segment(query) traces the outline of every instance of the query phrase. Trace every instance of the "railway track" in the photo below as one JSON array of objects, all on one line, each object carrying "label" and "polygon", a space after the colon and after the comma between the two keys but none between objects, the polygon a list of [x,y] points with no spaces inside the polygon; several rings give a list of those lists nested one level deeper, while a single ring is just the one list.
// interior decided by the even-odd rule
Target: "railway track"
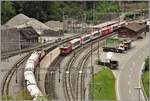
[{"label": "railway track", "polygon": [[[6,100],[9,95],[9,90],[10,82],[14,74],[23,62],[25,62],[30,55],[30,53],[28,54],[22,58],[17,61],[7,73],[3,80],[1,93],[2,95],[2,97],[7,97],[6,98]],[[3,98],[2,98],[2,99],[3,99]]]},{"label": "railway track", "polygon": [[[6,74],[6,75],[3,80],[2,83],[2,88],[1,92],[2,98],[2,100],[4,96],[5,98],[3,99],[8,99],[9,95],[9,88],[11,80],[15,72],[19,69],[20,65],[24,63],[29,57],[31,55],[32,51],[30,52],[25,56],[17,61]],[[49,47],[44,49],[46,52],[46,54],[56,47],[57,46],[52,46],[54,47]]]},{"label": "railway track", "polygon": [[[94,40],[93,42],[89,42],[89,43],[82,46],[77,49],[76,50],[75,55],[73,54],[74,52],[71,53],[71,57],[69,61],[67,62],[65,72],[63,76],[63,85],[64,89],[65,97],[67,100],[74,100],[78,99],[82,100],[80,99],[84,98],[82,91],[83,92],[84,81],[83,83],[84,79],[85,78],[80,78],[82,74],[81,72],[84,68],[85,61],[84,63],[84,61],[88,59],[86,58],[88,58],[91,51],[89,51],[87,55],[86,55],[82,58],[80,64],[79,62],[78,71],[79,69],[78,77],[78,81],[76,81],[80,84],[77,84],[77,88],[73,89],[74,85],[75,87],[74,83],[71,83],[71,70],[73,69],[73,65],[76,60],[80,54],[81,53],[86,49],[87,49],[90,44],[92,43],[96,43],[101,40],[105,39],[107,37],[114,35],[114,33],[111,34],[101,38],[100,40],[98,39]],[[95,50],[98,48],[95,48],[91,50]],[[76,94],[75,89],[77,89],[77,93]],[[81,88],[79,87],[80,85],[81,87]]]},{"label": "railway track", "polygon": [[[53,44],[53,43],[41,45],[36,47],[31,48],[22,50],[21,52],[20,50],[18,54],[18,51],[17,52],[13,52],[7,55],[3,55],[1,58],[1,59],[5,59],[15,55],[23,53],[29,52],[27,55],[17,61],[11,68],[7,73],[2,82],[2,88],[1,93],[2,97],[6,97],[6,100],[8,95],[9,97],[9,88],[11,80],[13,76],[16,71],[20,66],[20,65],[26,61],[32,52],[32,51],[37,49],[40,48],[44,48],[44,49],[46,53],[46,54],[59,45],[64,43],[68,41],[69,40],[73,39],[80,36],[81,35],[75,35],[77,36],[73,36],[65,39],[59,42],[57,42]],[[49,46],[50,45],[52,46]]]},{"label": "railway track", "polygon": [[[46,54],[52,50],[53,49],[57,47],[57,46],[66,42],[69,40],[73,39],[79,36],[79,35],[76,36],[70,37],[65,39],[60,42],[54,43],[55,44],[49,43],[51,44],[46,44],[31,48],[22,50],[22,51],[13,52],[7,55],[3,55],[1,58],[1,59],[5,59],[18,54],[18,53],[22,54],[21,53],[29,52],[28,55],[25,56],[17,61],[11,68],[7,73],[2,82],[2,88],[1,93],[2,97],[6,97],[6,100],[8,95],[9,97],[9,88],[11,80],[14,74],[18,69],[21,64],[26,61],[28,57],[29,57],[33,50],[35,50],[39,48],[44,48],[44,49],[46,53]],[[52,77],[54,77],[53,75]],[[52,46],[49,46],[50,45]]]},{"label": "railway track", "polygon": [[75,91],[73,89],[73,85],[71,83],[71,77],[70,73],[72,68],[74,68],[72,66],[74,62],[81,52],[85,51],[82,49],[84,47],[81,48],[77,50],[75,56],[73,52],[71,55],[72,55],[70,59],[67,63],[66,67],[67,67],[65,70],[65,72],[63,76],[64,80],[63,78],[63,83],[64,91],[66,99],[71,100],[75,100],[75,96],[74,93],[76,93],[72,91]]},{"label": "railway track", "polygon": [[92,45],[92,49],[88,50],[88,51],[81,59],[77,67],[78,67],[79,72],[78,73],[76,83],[77,81],[76,86],[76,91],[77,89],[76,94],[76,98],[79,100],[84,100],[85,98],[84,94],[85,96],[85,89],[84,84],[85,86],[84,81],[86,80],[84,80],[86,73],[86,71],[85,71],[87,67],[86,66],[87,61],[89,58],[91,54],[92,56],[92,52],[96,51],[99,47],[98,44],[96,47],[95,45],[94,49]]},{"label": "railway track", "polygon": [[1,54],[1,60],[4,60],[10,57],[20,54],[30,52],[39,48],[45,48],[51,46],[51,49],[53,47],[57,47],[57,46],[66,42],[75,38],[79,37],[81,34],[80,34],[70,37],[64,39],[58,42],[49,43],[45,43],[37,46],[35,47],[24,49],[16,51],[10,52],[9,52],[6,54],[7,53],[3,54],[5,53]]}]

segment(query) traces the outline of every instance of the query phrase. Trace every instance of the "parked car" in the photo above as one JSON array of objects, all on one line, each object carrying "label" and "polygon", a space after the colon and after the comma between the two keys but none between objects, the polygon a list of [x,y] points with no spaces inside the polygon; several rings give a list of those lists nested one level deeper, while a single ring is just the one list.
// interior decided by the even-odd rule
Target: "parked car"
[{"label": "parked car", "polygon": [[139,36],[138,35],[137,39],[143,39],[143,37]]},{"label": "parked car", "polygon": [[119,69],[117,68],[119,65],[118,61],[114,61],[114,59],[112,62],[112,60],[109,62],[104,62],[100,61],[98,62],[100,66],[101,65],[106,66],[110,68],[111,69]]}]

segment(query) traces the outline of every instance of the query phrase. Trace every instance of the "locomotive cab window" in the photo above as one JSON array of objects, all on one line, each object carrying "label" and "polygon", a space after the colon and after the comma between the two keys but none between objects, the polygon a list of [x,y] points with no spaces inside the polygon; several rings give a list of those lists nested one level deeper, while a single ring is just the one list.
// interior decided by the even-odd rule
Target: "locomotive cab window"
[{"label": "locomotive cab window", "polygon": [[62,47],[67,47],[71,44],[67,43],[62,45],[64,46]]}]

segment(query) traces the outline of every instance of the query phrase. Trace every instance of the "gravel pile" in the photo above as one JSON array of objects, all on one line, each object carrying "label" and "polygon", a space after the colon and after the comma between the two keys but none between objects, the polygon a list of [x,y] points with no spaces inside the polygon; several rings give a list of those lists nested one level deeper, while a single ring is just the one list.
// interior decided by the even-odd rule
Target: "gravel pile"
[{"label": "gravel pile", "polygon": [[39,35],[42,35],[44,30],[54,30],[50,28],[41,22],[33,18],[30,18],[26,16],[23,14],[19,14],[15,16],[8,21],[5,25],[9,26],[7,27],[12,27],[21,28],[31,26],[36,30]]},{"label": "gravel pile", "polygon": [[49,21],[44,24],[46,25],[52,29],[56,31],[62,30],[63,28],[63,23],[59,21]]},{"label": "gravel pile", "polygon": [[30,18],[26,16],[23,14],[19,14],[15,16],[8,21],[5,25],[12,27],[15,26],[20,25],[27,22]]}]

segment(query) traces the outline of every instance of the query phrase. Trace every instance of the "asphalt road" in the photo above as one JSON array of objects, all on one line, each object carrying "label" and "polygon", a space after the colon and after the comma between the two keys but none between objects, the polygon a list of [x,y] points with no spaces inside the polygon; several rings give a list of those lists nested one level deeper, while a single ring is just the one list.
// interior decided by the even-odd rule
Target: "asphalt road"
[{"label": "asphalt road", "polygon": [[[135,43],[136,47],[124,55],[124,62],[123,60],[121,64],[123,64],[119,67],[119,71],[117,79],[117,92],[118,100],[125,101],[138,101],[139,99],[139,95],[137,94],[139,94],[137,89],[134,88],[137,87],[141,87],[140,84],[140,73],[141,67],[144,61],[144,60],[148,55],[148,47],[149,49],[148,40],[148,35],[147,37],[141,40],[137,40]],[[140,95],[140,99],[141,101],[145,100],[143,96],[142,90],[141,89]]]}]

